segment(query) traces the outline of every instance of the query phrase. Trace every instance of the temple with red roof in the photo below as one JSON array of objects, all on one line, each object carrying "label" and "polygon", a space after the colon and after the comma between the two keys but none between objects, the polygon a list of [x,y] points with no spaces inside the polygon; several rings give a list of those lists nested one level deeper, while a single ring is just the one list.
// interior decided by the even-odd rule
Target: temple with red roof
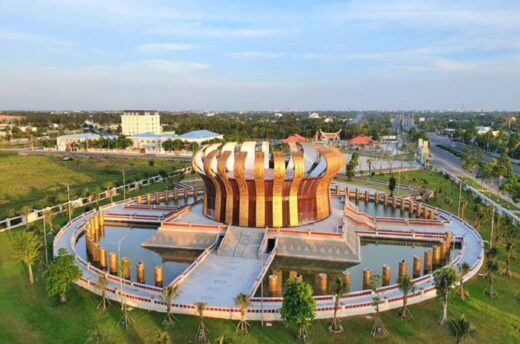
[{"label": "temple with red roof", "polygon": [[359,135],[347,141],[347,144],[353,146],[362,146],[371,145],[376,143],[377,142],[373,140],[371,136]]},{"label": "temple with red roof", "polygon": [[307,142],[308,140],[308,139],[302,136],[297,133],[295,133],[284,139],[283,140],[284,143],[290,143]]}]

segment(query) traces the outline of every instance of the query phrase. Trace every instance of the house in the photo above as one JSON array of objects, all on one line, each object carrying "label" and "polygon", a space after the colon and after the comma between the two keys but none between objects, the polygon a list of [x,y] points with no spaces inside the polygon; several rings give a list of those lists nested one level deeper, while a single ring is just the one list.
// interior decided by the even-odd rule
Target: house
[{"label": "house", "polygon": [[359,135],[347,141],[347,146],[349,146],[355,148],[370,146],[376,144],[377,142],[373,140],[371,136]]},{"label": "house", "polygon": [[90,133],[81,133],[79,134],[73,134],[58,136],[57,141],[56,147],[57,151],[71,151],[74,144],[84,143],[89,140],[98,140],[101,136],[96,134]]},{"label": "house", "polygon": [[292,143],[305,142],[309,141],[308,139],[296,133],[291,135],[285,139],[281,140],[285,143],[289,143],[288,144]]},{"label": "house", "polygon": [[311,113],[308,117],[308,118],[313,119],[319,119],[321,118],[319,114],[315,112]]}]

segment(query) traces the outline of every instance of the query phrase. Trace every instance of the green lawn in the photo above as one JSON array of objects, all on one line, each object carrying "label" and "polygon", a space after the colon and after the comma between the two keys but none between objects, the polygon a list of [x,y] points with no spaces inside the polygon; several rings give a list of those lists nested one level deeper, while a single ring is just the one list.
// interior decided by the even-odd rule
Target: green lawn
[{"label": "green lawn", "polygon": [[11,212],[20,213],[21,208],[25,205],[29,205],[34,208],[39,208],[57,203],[58,194],[66,195],[66,187],[61,183],[71,183],[71,195],[81,195],[85,187],[93,191],[97,185],[103,190],[103,186],[107,181],[121,186],[123,180],[121,170],[125,170],[127,182],[154,175],[162,171],[170,172],[180,167],[187,166],[188,162],[161,160],[154,160],[153,166],[149,165],[149,160],[144,159],[75,158],[70,161],[63,161],[60,157],[46,156],[20,156],[8,154],[0,154],[0,218],[4,218]]},{"label": "green lawn", "polygon": [[[117,303],[112,303],[109,313],[102,314],[95,310],[100,300],[97,296],[77,287],[72,290],[67,304],[59,305],[56,300],[47,299],[41,273],[36,273],[37,283],[33,286],[27,286],[25,266],[11,258],[11,239],[14,232],[0,233],[0,336],[0,343],[85,343],[90,331],[98,326],[109,335],[113,343],[150,343],[153,336],[161,327],[163,314],[136,309],[131,312],[135,323],[128,332],[116,327],[121,314]],[[496,286],[499,297],[492,301],[484,295],[485,281],[477,277],[467,284],[472,298],[464,303],[454,293],[449,311],[451,317],[463,314],[475,325],[477,331],[475,337],[470,339],[468,343],[520,343],[520,333],[514,331],[520,321],[520,306],[514,300],[514,295],[520,291],[520,259],[513,263],[513,280],[499,275]],[[394,311],[383,313],[383,320],[390,333],[389,337],[376,341],[383,343],[455,343],[446,326],[439,326],[435,321],[441,310],[441,304],[437,299],[411,307],[415,320],[404,322],[398,319]],[[223,334],[228,343],[285,343],[296,342],[293,328],[286,328],[279,322],[273,323],[272,327],[261,328],[259,322],[253,322],[249,335],[234,335],[235,321],[207,319],[212,341]],[[340,335],[330,335],[327,330],[328,321],[315,321],[312,325],[309,343],[347,342],[352,343],[373,343],[370,333],[372,321],[369,317],[360,316],[342,320],[347,332]],[[410,184],[419,185],[421,179],[426,179],[429,186],[442,188],[441,198],[430,201],[445,204],[444,196],[455,200],[459,190],[452,182],[437,174],[421,171],[406,172]],[[179,320],[173,329],[169,330],[176,344],[194,342],[197,326],[197,318],[188,316],[177,316]],[[466,214],[470,221],[476,215],[471,201]],[[489,223],[483,222],[481,229],[484,237],[489,236]],[[164,185],[159,183],[142,192],[164,189]],[[453,212],[456,207],[456,201],[444,205]],[[58,225],[65,223],[66,218],[62,216],[55,220]],[[517,254],[520,249],[517,244]]]}]

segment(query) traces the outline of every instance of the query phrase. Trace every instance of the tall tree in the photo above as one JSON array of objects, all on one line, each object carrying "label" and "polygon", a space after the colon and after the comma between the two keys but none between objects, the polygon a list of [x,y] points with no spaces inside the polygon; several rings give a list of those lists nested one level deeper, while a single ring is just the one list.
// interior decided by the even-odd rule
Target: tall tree
[{"label": "tall tree", "polygon": [[396,186],[397,182],[394,176],[392,174],[389,179],[388,187],[390,191],[390,196],[393,197],[393,192]]},{"label": "tall tree", "polygon": [[179,294],[179,290],[177,285],[169,284],[169,285],[163,288],[163,294],[162,292],[163,299],[166,304],[166,316],[162,324],[166,327],[174,325],[175,321],[175,316],[173,315],[172,308],[172,304],[174,300],[178,295]]},{"label": "tall tree", "polygon": [[433,276],[434,278],[434,284],[437,292],[437,296],[442,300],[443,306],[443,312],[440,320],[441,326],[448,318],[448,303],[449,299],[452,289],[458,281],[458,276],[456,270],[451,266],[447,266],[434,272]]},{"label": "tall tree", "polygon": [[359,153],[355,152],[354,152],[351,157],[350,161],[347,163],[346,168],[346,175],[348,180],[350,181],[355,175],[355,170],[359,163]]},{"label": "tall tree", "polygon": [[61,303],[67,302],[66,295],[70,288],[70,285],[80,277],[82,273],[78,266],[75,263],[75,257],[63,248],[59,248],[58,255],[50,264],[48,269],[45,273],[46,281],[46,290],[49,297],[53,297],[58,296]]},{"label": "tall tree", "polygon": [[49,227],[51,234],[54,230],[54,220],[55,216],[54,212],[50,209],[49,210],[48,208],[43,211],[43,219],[45,222]]},{"label": "tall tree", "polygon": [[466,319],[464,315],[462,315],[456,319],[450,320],[448,324],[451,335],[455,337],[457,344],[463,343],[468,337],[472,336],[475,332],[474,328],[469,320]]},{"label": "tall tree", "polygon": [[236,329],[236,333],[247,333],[248,331],[247,327],[249,326],[249,325],[246,320],[246,315],[247,309],[250,305],[251,304],[250,299],[248,295],[244,293],[239,293],[235,299],[235,304],[240,307],[241,317]]},{"label": "tall tree", "polygon": [[484,293],[493,299],[497,297],[496,291],[494,287],[494,283],[496,280],[496,273],[499,268],[497,261],[496,262],[498,252],[496,248],[494,247],[487,250],[486,256],[487,260],[486,261],[487,272],[485,274],[485,278],[488,282],[488,283]]},{"label": "tall tree", "polygon": [[289,279],[286,284],[286,290],[283,297],[283,302],[280,310],[281,320],[287,325],[297,325],[297,337],[305,342],[308,336],[307,329],[310,323],[315,317],[315,312],[316,304],[313,295],[313,289],[309,284],[302,282],[295,282]]},{"label": "tall tree", "polygon": [[407,306],[408,297],[410,293],[414,293],[416,289],[415,285],[410,275],[404,275],[403,277],[399,278],[398,283],[399,288],[403,294],[403,306],[398,314],[401,320],[405,320],[414,319],[410,312]]},{"label": "tall tree", "polygon": [[518,227],[510,225],[511,226],[505,227],[507,228],[505,236],[505,243],[504,243],[506,251],[506,264],[505,268],[504,275],[510,278],[512,276],[510,268],[512,260],[514,256],[516,245],[516,239],[519,233]]},{"label": "tall tree", "polygon": [[371,335],[374,337],[384,337],[388,335],[388,332],[381,319],[380,314],[380,304],[383,298],[382,293],[379,288],[380,286],[381,277],[378,275],[374,275],[371,280],[371,288],[373,293],[372,301],[372,305],[375,309],[376,313],[374,320],[374,323],[372,327]]},{"label": "tall tree", "polygon": [[28,272],[29,284],[34,284],[34,278],[33,273],[32,266],[36,260],[43,246],[36,234],[32,232],[24,231],[19,231],[14,237],[13,244],[14,254],[15,258],[19,259],[26,265]]},{"label": "tall tree", "polygon": [[337,313],[340,307],[340,301],[341,295],[347,292],[347,286],[344,280],[337,276],[333,285],[333,292],[335,296],[334,314],[332,322],[329,327],[329,331],[333,333],[339,333],[343,332],[343,327],[340,319],[337,318]]}]

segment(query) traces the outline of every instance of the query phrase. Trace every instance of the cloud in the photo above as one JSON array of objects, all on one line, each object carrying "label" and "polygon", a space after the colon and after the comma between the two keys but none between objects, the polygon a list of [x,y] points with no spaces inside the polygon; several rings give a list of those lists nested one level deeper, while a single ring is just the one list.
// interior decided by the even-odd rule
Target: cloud
[{"label": "cloud", "polygon": [[296,29],[280,28],[274,28],[266,27],[262,28],[256,27],[252,28],[246,27],[230,27],[204,23],[199,21],[186,21],[173,24],[166,24],[158,25],[150,29],[151,33],[156,34],[177,36],[196,37],[219,38],[249,38],[253,39],[262,38],[269,38],[291,34],[296,32]]},{"label": "cloud", "polygon": [[150,53],[150,54],[167,52],[172,51],[183,51],[202,48],[201,46],[192,44],[174,43],[149,43],[145,44],[142,44],[136,47],[136,50],[141,53]]},{"label": "cloud", "polygon": [[240,52],[237,52],[229,53],[229,57],[230,56],[234,58],[250,58],[269,59],[273,59],[282,57],[288,55],[285,53],[279,52],[257,51],[244,51]]}]

